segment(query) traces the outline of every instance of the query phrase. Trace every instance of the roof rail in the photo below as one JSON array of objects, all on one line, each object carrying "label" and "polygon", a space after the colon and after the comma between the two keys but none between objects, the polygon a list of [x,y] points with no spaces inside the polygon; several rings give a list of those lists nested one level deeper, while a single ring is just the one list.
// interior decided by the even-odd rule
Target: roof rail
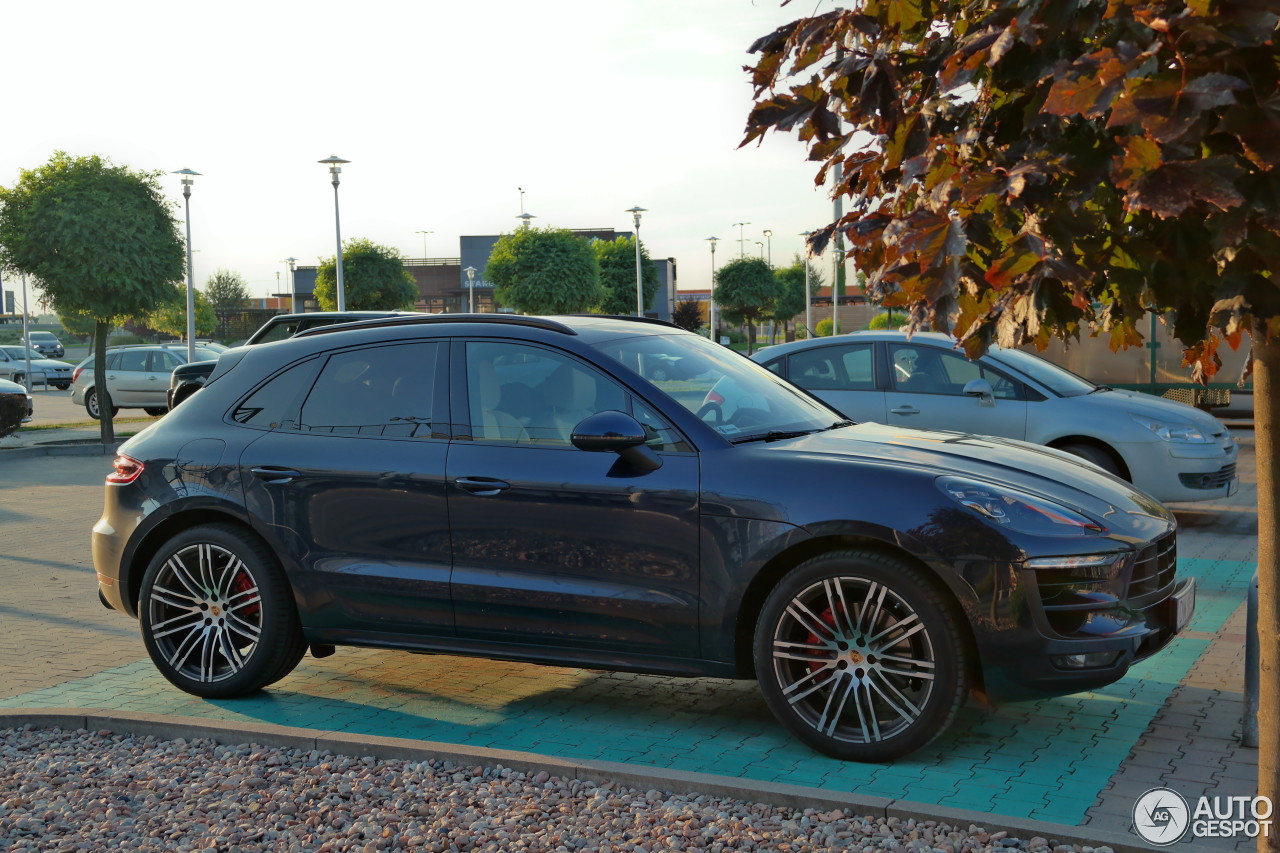
[{"label": "roof rail", "polygon": [[444,323],[482,323],[527,326],[577,336],[577,331],[566,325],[546,318],[511,314],[458,314],[412,315],[335,324],[322,326],[300,332],[296,337],[303,337],[333,333],[351,329],[386,328]]},{"label": "roof rail", "polygon": [[585,313],[565,315],[566,316],[605,319],[646,323],[679,329],[683,328],[672,322],[656,318],[644,317],[640,317],[633,315],[609,315]]}]

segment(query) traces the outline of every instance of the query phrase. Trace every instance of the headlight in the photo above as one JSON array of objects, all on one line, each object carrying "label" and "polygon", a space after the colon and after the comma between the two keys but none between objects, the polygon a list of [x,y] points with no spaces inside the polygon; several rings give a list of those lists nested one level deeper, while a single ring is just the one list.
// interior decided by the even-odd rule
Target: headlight
[{"label": "headlight", "polygon": [[1137,423],[1150,430],[1160,439],[1167,442],[1175,442],[1201,444],[1211,443],[1212,439],[1193,424],[1184,422],[1174,423],[1156,420],[1130,412],[1130,417]]},{"label": "headlight", "polygon": [[1051,500],[1007,487],[963,478],[947,476],[939,478],[936,482],[943,492],[962,505],[995,524],[1025,533],[1049,536],[1096,536],[1107,532],[1103,526],[1079,513]]}]

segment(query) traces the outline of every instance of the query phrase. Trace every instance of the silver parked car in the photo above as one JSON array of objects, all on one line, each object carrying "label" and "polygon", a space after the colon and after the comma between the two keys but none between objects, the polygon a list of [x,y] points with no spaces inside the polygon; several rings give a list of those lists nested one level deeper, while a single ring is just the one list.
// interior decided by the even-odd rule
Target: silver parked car
[{"label": "silver parked car", "polygon": [[978,360],[970,361],[951,338],[937,333],[864,332],[792,342],[763,349],[751,358],[814,394],[852,419],[908,427],[1000,436],[1057,448],[1084,458],[1164,502],[1195,501],[1227,497],[1237,489],[1237,444],[1219,420],[1191,406],[1146,394],[1097,385],[1026,351],[995,348]]},{"label": "silver parked car", "polygon": [[[187,362],[187,351],[185,345],[179,348],[162,345],[131,345],[108,348],[107,353],[107,386],[111,396],[113,417],[121,408],[142,408],[150,415],[164,415],[168,410],[166,395],[170,376],[174,368]],[[72,375],[72,401],[84,405],[89,415],[96,420],[102,415],[95,383],[94,357],[90,356],[75,368]],[[197,346],[195,352],[197,361],[218,359],[218,351]]]},{"label": "silver parked car", "polygon": [[30,369],[32,374],[33,384],[47,384],[64,391],[71,386],[72,367],[68,363],[51,359],[33,350],[28,350],[20,345],[0,345],[0,377],[22,384],[27,370],[27,355],[30,354]]}]

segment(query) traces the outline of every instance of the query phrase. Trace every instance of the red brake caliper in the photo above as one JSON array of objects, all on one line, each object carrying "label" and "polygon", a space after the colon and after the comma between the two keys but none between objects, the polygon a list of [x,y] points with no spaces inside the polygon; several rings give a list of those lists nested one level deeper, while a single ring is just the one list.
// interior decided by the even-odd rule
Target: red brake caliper
[{"label": "red brake caliper", "polygon": [[[237,574],[232,583],[231,587],[233,595],[243,593],[253,589],[254,584],[247,572],[242,571]],[[245,608],[241,611],[242,615],[248,618],[253,618],[260,612],[260,604],[255,603]]]},{"label": "red brake caliper", "polygon": [[[824,623],[834,628],[835,626],[835,615],[832,609],[829,607],[821,613],[819,617]],[[824,640],[810,631],[805,641],[810,644],[820,644]],[[815,662],[807,665],[811,672],[819,670],[824,664]]]}]

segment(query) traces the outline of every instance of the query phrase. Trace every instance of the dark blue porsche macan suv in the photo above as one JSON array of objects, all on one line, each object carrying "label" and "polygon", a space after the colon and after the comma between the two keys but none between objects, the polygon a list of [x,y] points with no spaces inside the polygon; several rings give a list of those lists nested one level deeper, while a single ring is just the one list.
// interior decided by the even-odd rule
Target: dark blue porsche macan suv
[{"label": "dark blue porsche macan suv", "polygon": [[1163,505],[1084,461],[1048,448],[993,438],[850,423],[826,405],[738,354],[665,324],[628,318],[441,315],[370,321],[222,354],[206,388],[123,446],[107,479],[105,511],[92,536],[102,601],[139,619],[145,645],[160,672],[178,688],[203,697],[235,697],[287,677],[307,650],[322,657],[341,645],[371,646],[684,676],[755,678],[777,719],[813,748],[843,759],[881,761],[915,750],[943,731],[972,689],[997,697],[1063,694],[1108,684],[1169,642],[1194,610],[1194,581],[1175,579],[1175,523]]}]

